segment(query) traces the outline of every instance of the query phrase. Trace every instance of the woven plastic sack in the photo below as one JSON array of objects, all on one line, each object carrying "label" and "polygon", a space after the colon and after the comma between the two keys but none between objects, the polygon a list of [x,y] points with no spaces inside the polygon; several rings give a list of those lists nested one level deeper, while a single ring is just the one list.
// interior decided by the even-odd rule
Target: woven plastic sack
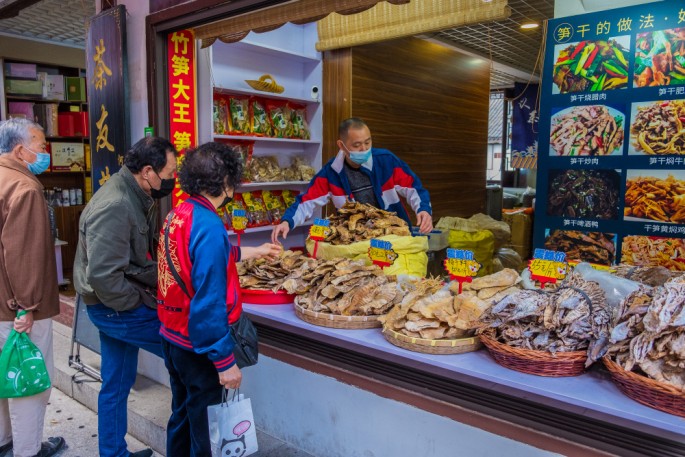
[{"label": "woven plastic sack", "polygon": [[[0,398],[11,398],[32,396],[44,391],[52,386],[42,353],[30,339],[28,333],[19,333],[12,329],[0,355]],[[26,311],[18,311],[17,317],[24,315]]]},{"label": "woven plastic sack", "polygon": [[[426,253],[428,249],[428,239],[424,236],[411,237],[407,236],[388,235],[377,239],[392,242],[392,248],[398,255],[393,264],[383,269],[384,273],[388,275],[398,275],[403,274],[422,277],[426,276],[427,272],[428,258]],[[333,245],[329,243],[319,242],[317,250],[317,258],[327,260],[338,258],[346,258],[354,260],[365,260],[367,264],[372,264],[367,255],[370,247],[370,240],[345,245]],[[310,255],[314,252],[314,241],[308,239],[305,246]]]},{"label": "woven plastic sack", "polygon": [[474,215],[468,219],[453,217],[443,217],[437,222],[436,229],[447,230],[451,229],[469,232],[476,232],[482,230],[488,230],[492,232],[494,236],[495,246],[495,250],[498,250],[510,241],[511,234],[511,230],[509,226],[506,222],[496,220],[485,214],[480,213]]},{"label": "woven plastic sack", "polygon": [[449,248],[469,250],[474,253],[475,258],[482,266],[478,272],[478,276],[482,276],[493,273],[493,258],[495,242],[493,233],[488,230],[481,230],[472,232],[457,230],[450,230],[449,237]]}]

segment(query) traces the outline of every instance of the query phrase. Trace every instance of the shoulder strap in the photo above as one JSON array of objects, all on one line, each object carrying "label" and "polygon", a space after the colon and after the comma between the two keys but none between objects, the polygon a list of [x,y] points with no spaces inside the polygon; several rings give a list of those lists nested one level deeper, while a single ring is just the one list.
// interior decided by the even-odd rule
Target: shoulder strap
[{"label": "shoulder strap", "polygon": [[188,291],[186,286],[177,271],[174,265],[170,254],[169,245],[169,236],[170,224],[174,214],[173,209],[167,216],[164,234],[165,234],[165,250],[168,267],[174,278],[177,283],[185,294],[190,298],[192,298]]}]

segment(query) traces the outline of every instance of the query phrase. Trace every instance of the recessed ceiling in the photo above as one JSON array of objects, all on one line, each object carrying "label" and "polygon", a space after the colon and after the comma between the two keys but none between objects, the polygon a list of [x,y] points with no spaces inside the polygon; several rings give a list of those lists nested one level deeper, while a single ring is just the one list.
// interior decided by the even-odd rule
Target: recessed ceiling
[{"label": "recessed ceiling", "polygon": [[[509,0],[508,4],[512,12],[511,16],[504,20],[470,26],[466,26],[445,30],[429,36],[434,39],[489,59],[491,55],[494,62],[510,67],[509,71],[501,66],[497,66],[491,73],[491,87],[513,87],[514,82],[527,82],[531,75],[539,76],[534,70],[543,39],[543,26],[544,21],[553,17],[554,13],[554,0]],[[536,21],[541,26],[535,29],[521,30],[520,25]]]},{"label": "recessed ceiling", "polygon": [[[12,18],[0,20],[0,33],[28,38],[44,40],[76,47],[85,48],[87,29],[87,20],[95,14],[95,0],[43,0],[20,11],[18,16]],[[0,7],[13,2],[0,2]]]},{"label": "recessed ceiling", "polygon": [[[490,23],[454,28],[432,34],[428,37],[488,59],[491,55],[495,64],[491,72],[491,88],[512,87],[515,81],[527,82],[532,74],[535,80],[535,65],[542,42],[543,27],[531,30],[521,30],[520,25],[527,22],[537,22],[542,25],[544,20],[554,17],[554,0],[508,0],[513,14],[507,19]],[[14,18],[0,20],[0,33],[29,38],[46,40],[60,44],[84,48],[87,30],[87,20],[95,14],[95,0],[44,0],[24,9]],[[12,0],[0,0],[0,6],[12,3]]]}]

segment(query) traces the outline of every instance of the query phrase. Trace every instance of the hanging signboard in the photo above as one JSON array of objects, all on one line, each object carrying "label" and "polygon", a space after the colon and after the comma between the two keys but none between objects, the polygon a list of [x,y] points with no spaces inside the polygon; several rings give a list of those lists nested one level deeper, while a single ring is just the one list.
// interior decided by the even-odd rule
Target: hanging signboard
[{"label": "hanging signboard", "polygon": [[128,78],[126,46],[126,6],[120,5],[104,11],[91,19],[88,34],[86,55],[87,59],[88,107],[90,122],[90,134],[92,178],[92,193],[96,192],[123,164],[124,155],[130,146]]},{"label": "hanging signboard", "polygon": [[[179,153],[177,157],[178,165],[180,165],[186,149],[197,146],[197,104],[195,39],[192,30],[181,30],[169,34],[167,43],[168,57],[167,66],[168,70],[170,139]],[[174,208],[188,197],[181,189],[177,179],[174,191],[172,195]]]},{"label": "hanging signboard", "polygon": [[670,0],[631,7],[551,20],[548,29],[539,124],[539,145],[534,247],[565,252],[569,261],[583,260],[602,265],[625,263],[637,265],[662,265],[672,269],[685,270],[685,54],[685,3]]}]

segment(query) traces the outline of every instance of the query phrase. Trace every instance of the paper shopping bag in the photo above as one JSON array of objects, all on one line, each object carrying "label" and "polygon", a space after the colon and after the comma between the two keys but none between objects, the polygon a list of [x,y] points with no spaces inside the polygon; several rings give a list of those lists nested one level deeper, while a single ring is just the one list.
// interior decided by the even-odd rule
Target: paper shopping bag
[{"label": "paper shopping bag", "polygon": [[258,445],[251,403],[250,399],[245,399],[243,395],[239,394],[228,400],[226,390],[224,390],[222,403],[208,407],[209,432],[211,445],[212,457],[242,457],[252,455],[258,451]]}]

